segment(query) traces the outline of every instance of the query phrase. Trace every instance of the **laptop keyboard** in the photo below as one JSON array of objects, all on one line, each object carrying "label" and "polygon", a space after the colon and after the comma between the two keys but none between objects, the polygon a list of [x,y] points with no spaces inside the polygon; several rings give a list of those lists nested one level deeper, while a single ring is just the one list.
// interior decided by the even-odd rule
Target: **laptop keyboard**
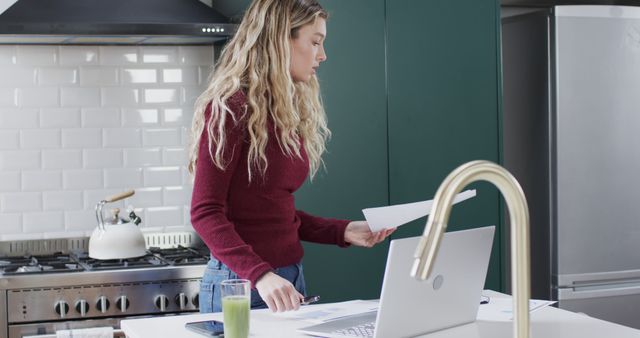
[{"label": "laptop keyboard", "polygon": [[371,322],[365,323],[355,326],[347,328],[334,331],[331,333],[333,334],[349,336],[358,337],[373,337],[375,325],[375,321]]}]

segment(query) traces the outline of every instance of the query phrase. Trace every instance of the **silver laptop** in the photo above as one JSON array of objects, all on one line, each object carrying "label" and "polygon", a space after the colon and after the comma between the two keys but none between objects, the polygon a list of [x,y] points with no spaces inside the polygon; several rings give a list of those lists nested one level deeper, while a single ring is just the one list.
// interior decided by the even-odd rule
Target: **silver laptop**
[{"label": "silver laptop", "polygon": [[425,281],[417,281],[409,275],[419,237],[392,240],[390,245],[378,311],[363,313],[299,329],[299,332],[322,337],[382,337],[389,338],[410,337],[440,330],[468,323],[475,321],[486,276],[492,246],[495,226],[479,228],[445,233],[439,251],[431,277]]}]

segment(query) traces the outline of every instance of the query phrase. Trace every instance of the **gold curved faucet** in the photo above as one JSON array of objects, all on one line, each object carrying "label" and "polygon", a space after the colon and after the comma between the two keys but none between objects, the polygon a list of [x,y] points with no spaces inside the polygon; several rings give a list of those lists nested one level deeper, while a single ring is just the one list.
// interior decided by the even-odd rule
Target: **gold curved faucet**
[{"label": "gold curved faucet", "polygon": [[528,306],[530,295],[529,219],[529,212],[525,196],[518,182],[506,169],[494,163],[487,161],[473,161],[462,165],[450,173],[441,184],[435,196],[425,229],[414,254],[415,260],[410,274],[417,279],[424,280],[429,277],[435,261],[442,236],[446,229],[455,196],[465,187],[469,184],[476,181],[487,181],[494,184],[501,192],[508,208],[510,217],[510,225],[516,230],[511,232],[511,270],[512,291],[514,302],[514,338],[528,338],[530,334],[529,311]]}]

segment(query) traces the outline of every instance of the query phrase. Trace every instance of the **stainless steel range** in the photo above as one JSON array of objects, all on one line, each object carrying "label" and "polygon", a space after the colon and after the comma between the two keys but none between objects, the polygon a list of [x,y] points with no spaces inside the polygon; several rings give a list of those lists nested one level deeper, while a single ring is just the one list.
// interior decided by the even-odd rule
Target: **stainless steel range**
[{"label": "stainless steel range", "polygon": [[0,242],[0,337],[19,338],[25,336],[54,335],[57,330],[102,326],[111,326],[118,329],[120,320],[127,317],[185,313],[197,311],[199,286],[209,255],[207,248],[193,232],[146,234],[147,253],[144,257],[122,260],[97,260],[87,257],[88,238],[58,239],[4,242]]}]

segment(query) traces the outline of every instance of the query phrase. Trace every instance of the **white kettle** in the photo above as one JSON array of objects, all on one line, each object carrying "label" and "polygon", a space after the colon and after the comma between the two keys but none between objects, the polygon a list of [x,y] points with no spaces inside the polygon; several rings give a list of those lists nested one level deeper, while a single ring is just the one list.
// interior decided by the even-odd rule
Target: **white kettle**
[{"label": "white kettle", "polygon": [[96,208],[96,216],[98,224],[96,228],[93,232],[89,240],[89,257],[96,259],[106,260],[111,259],[125,259],[143,256],[146,254],[145,238],[137,225],[142,221],[131,209],[129,221],[119,218],[119,209],[113,209],[113,218],[105,222],[102,212],[102,209],[105,204],[117,201],[134,195],[135,191],[131,190],[107,198],[97,203]]}]

